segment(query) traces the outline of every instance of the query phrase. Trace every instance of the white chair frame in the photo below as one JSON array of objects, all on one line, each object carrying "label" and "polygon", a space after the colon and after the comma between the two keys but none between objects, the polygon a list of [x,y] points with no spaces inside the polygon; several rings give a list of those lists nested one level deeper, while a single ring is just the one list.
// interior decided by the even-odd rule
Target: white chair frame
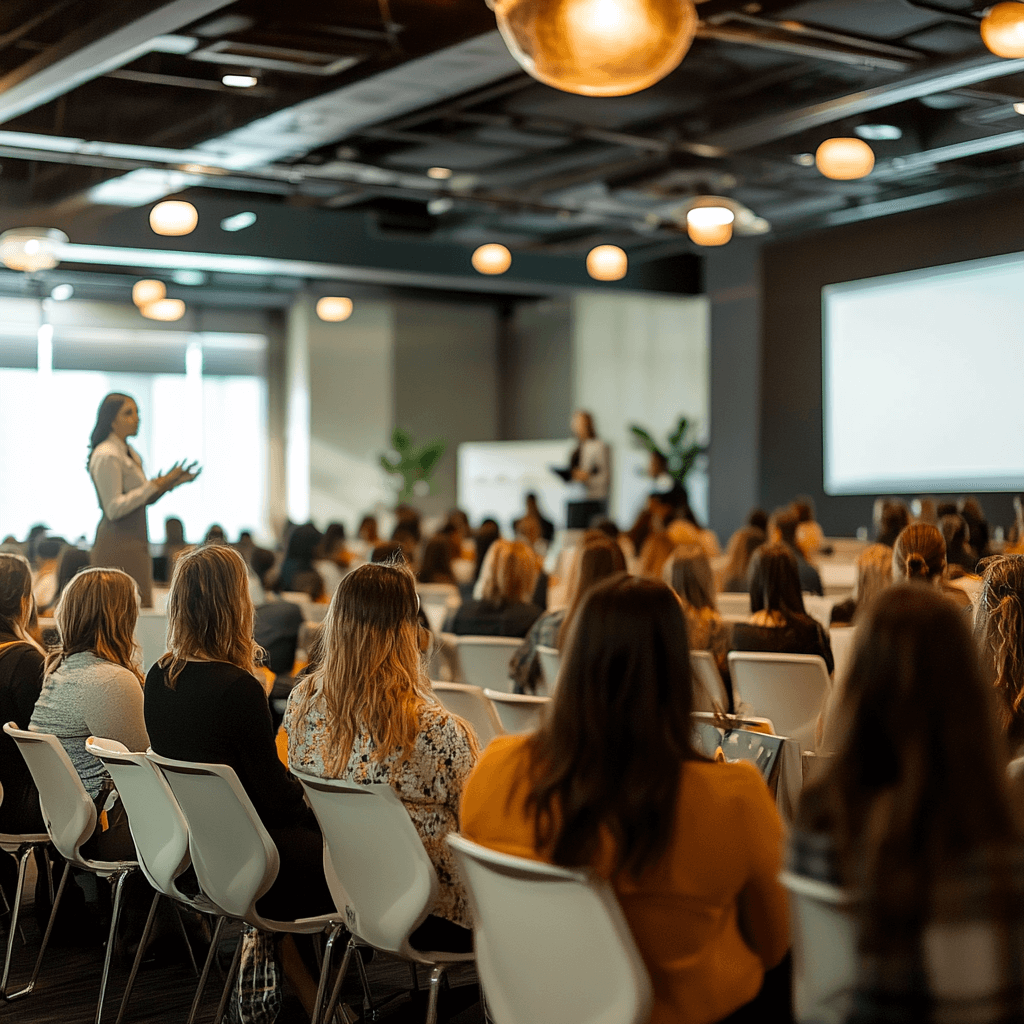
[{"label": "white chair frame", "polygon": [[505,733],[519,733],[532,732],[540,725],[545,708],[551,703],[552,698],[544,696],[507,693],[485,688],[483,694],[492,703]]},{"label": "white chair frame", "polygon": [[474,636],[460,635],[456,639],[462,681],[482,688],[511,693],[515,684],[509,675],[509,663],[514,652],[522,643],[522,638],[489,636]]},{"label": "white chair frame", "polygon": [[449,711],[465,719],[474,729],[481,748],[485,747],[495,736],[504,734],[505,730],[493,704],[479,687],[467,684],[437,681],[432,681],[431,685],[434,693],[440,703]]}]

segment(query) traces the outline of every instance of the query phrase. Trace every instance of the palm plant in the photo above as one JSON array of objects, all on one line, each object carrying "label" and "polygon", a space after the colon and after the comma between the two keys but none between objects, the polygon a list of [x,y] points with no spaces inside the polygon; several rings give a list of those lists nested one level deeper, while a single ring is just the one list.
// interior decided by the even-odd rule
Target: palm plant
[{"label": "palm plant", "polygon": [[629,428],[637,442],[653,455],[657,455],[664,461],[667,471],[677,483],[684,486],[686,477],[693,467],[698,457],[706,452],[707,448],[695,440],[696,427],[686,416],[681,416],[675,428],[668,436],[666,446],[662,447],[647,429],[637,424],[631,424]]}]

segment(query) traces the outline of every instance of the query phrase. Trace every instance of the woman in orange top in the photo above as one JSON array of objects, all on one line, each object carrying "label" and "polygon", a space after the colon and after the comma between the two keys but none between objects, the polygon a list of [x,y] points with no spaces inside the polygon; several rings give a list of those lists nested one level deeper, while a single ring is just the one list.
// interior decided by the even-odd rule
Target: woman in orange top
[{"label": "woman in orange top", "polygon": [[592,588],[579,611],[565,647],[559,685],[548,720],[536,734],[497,737],[486,749],[463,790],[461,830],[470,839],[499,851],[571,867],[589,866],[613,884],[653,983],[652,1024],[707,1024],[727,1020],[791,1020],[788,987],[788,921],[785,894],[777,880],[782,854],[782,827],[772,799],[758,772],[746,763],[713,763],[695,750],[691,740],[692,691],[686,625],[678,599],[663,582],[617,575]]}]

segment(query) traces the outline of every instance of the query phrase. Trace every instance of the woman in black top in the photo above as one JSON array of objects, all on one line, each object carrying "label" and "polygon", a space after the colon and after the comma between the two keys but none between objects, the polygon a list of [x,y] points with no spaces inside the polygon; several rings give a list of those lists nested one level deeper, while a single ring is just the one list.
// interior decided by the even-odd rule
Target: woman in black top
[{"label": "woman in black top", "polygon": [[821,655],[831,676],[834,669],[834,661],[829,638],[823,626],[806,614],[801,592],[799,574],[795,557],[784,543],[770,543],[758,548],[751,561],[749,590],[752,615],[748,623],[735,623],[732,632],[732,650]]},{"label": "woman in black top", "polygon": [[293,919],[327,912],[334,907],[323,873],[321,834],[313,815],[304,802],[301,787],[278,758],[266,691],[256,677],[256,659],[263,653],[253,639],[254,610],[249,595],[245,563],[237,552],[225,546],[208,546],[184,553],[176,564],[168,599],[168,653],[150,670],[145,691],[145,721],[153,750],[164,757],[230,765],[278,848],[281,864],[275,884],[257,903],[257,911],[270,918]]}]

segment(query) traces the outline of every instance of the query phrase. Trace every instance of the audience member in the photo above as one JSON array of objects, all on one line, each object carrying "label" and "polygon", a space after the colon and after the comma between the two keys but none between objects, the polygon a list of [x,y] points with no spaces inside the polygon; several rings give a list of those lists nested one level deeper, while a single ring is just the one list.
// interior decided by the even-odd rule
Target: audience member
[{"label": "audience member", "polygon": [[838,710],[839,728],[833,754],[804,789],[791,842],[790,867],[799,875],[845,888],[854,897],[850,909],[856,931],[853,987],[848,1021],[931,1022],[943,1021],[1002,1022],[1021,1020],[1024,995],[1024,843],[1009,802],[1005,782],[1005,751],[993,727],[989,697],[964,617],[932,590],[900,584],[880,595],[862,626]]},{"label": "audience member", "polygon": [[373,548],[370,554],[370,562],[374,564],[394,564],[400,562],[409,565],[403,546],[396,541],[378,542]]},{"label": "audience member", "polygon": [[638,558],[651,533],[656,529],[655,516],[650,507],[645,507],[639,514],[632,527],[624,535],[632,551],[627,551],[627,557]]},{"label": "audience member", "polygon": [[136,583],[126,572],[110,568],[87,568],[78,573],[66,587],[54,613],[62,642],[46,658],[44,682],[31,717],[31,729],[57,736],[99,811],[106,810],[105,820],[99,820],[92,838],[83,847],[84,855],[103,860],[135,859],[135,850],[128,823],[111,780],[103,765],[84,749],[90,735],[121,741],[130,751],[144,751],[149,744],[143,708],[142,676],[134,634],[138,613],[139,591]]},{"label": "audience member", "polygon": [[167,571],[168,577],[173,571],[174,563],[179,555],[190,547],[185,538],[183,521],[176,517],[167,517],[165,521],[165,541],[162,548],[162,553],[167,560]]},{"label": "audience member", "polygon": [[[893,547],[900,532],[910,524],[910,516],[908,508],[904,502],[894,499],[880,499],[876,500],[874,516],[877,543]],[[939,510],[938,515],[943,514]]]},{"label": "audience member", "polygon": [[945,581],[946,559],[946,548],[942,535],[937,528],[923,523],[914,523],[907,527],[899,534],[893,549],[893,581],[921,582],[933,585],[944,595],[965,611],[971,608],[970,597],[962,590],[951,586]]},{"label": "audience member", "polygon": [[322,579],[326,596],[328,600],[332,597],[351,564],[352,559],[346,547],[346,537],[344,525],[338,522],[331,522],[322,536],[318,557],[314,562],[313,567],[319,574]]},{"label": "audience member", "polygon": [[834,605],[831,612],[830,621],[831,626],[851,625],[863,618],[873,601],[892,581],[892,549],[884,544],[877,543],[868,546],[859,555],[856,563],[857,573],[852,597]]},{"label": "audience member", "polygon": [[536,494],[531,492],[525,495],[526,512],[524,516],[516,520],[513,525],[515,532],[522,532],[522,525],[526,519],[531,521],[540,540],[549,544],[554,537],[555,528],[553,523],[544,516],[539,509]]},{"label": "audience member", "polygon": [[46,613],[51,614],[65,587],[76,574],[90,564],[90,552],[74,546],[68,545],[62,551],[57,564],[56,581],[57,585],[54,599]]},{"label": "audience member", "polygon": [[449,619],[445,630],[462,635],[494,635],[512,637],[523,637],[544,609],[531,601],[540,572],[539,558],[522,542],[497,540],[488,549],[474,593],[474,598],[464,602]]},{"label": "audience member", "polygon": [[754,507],[749,511],[746,522],[746,525],[767,534],[769,517],[766,511],[758,507]]},{"label": "audience member", "polygon": [[792,507],[797,516],[796,541],[797,549],[807,561],[813,562],[826,546],[826,541],[824,533],[821,527],[815,520],[814,504],[809,496],[804,495],[799,497],[793,502]]},{"label": "audience member", "polygon": [[318,571],[314,569],[300,571],[295,573],[292,579],[292,591],[297,594],[304,594],[312,603],[326,603],[330,599],[326,593],[323,579]]},{"label": "audience member", "polygon": [[676,545],[665,530],[656,530],[649,533],[639,553],[638,575],[651,579],[661,579],[664,566]]},{"label": "audience member", "polygon": [[766,535],[764,531],[752,526],[745,526],[735,531],[728,543],[726,554],[726,563],[722,571],[719,592],[726,593],[746,593],[749,588],[748,571],[751,558],[755,550],[766,542]]},{"label": "audience member", "polygon": [[979,556],[972,548],[970,542],[971,535],[966,521],[958,514],[944,515],[938,524],[946,546],[947,568],[951,577],[955,570],[958,575],[975,573]]},{"label": "audience member", "polygon": [[796,559],[789,546],[779,543],[767,543],[755,551],[751,561],[749,592],[752,615],[747,623],[734,623],[732,629],[732,649],[739,651],[757,651],[800,654],[816,654],[822,657],[830,674],[834,671],[834,661],[829,638],[823,626],[805,612]]},{"label": "audience member", "polygon": [[34,577],[33,594],[37,607],[43,610],[50,609],[56,600],[57,586],[57,563],[66,544],[62,538],[51,536],[44,536],[37,545],[37,569]]},{"label": "audience member", "polygon": [[280,568],[275,588],[278,592],[295,590],[295,577],[297,573],[315,571],[313,563],[317,556],[321,537],[320,531],[310,522],[305,524],[296,526],[291,531],[286,547],[285,556]]},{"label": "audience member", "polygon": [[723,620],[716,607],[713,577],[710,564],[703,549],[696,544],[677,548],[666,563],[663,574],[665,580],[681,600],[687,624],[690,650],[709,651],[714,658],[730,699],[730,706],[724,710],[732,712],[736,703],[733,698],[727,657],[731,644],[731,628]]},{"label": "audience member", "polygon": [[1007,545],[1006,550],[1009,553],[1024,553],[1024,495],[1014,495],[1013,503],[1015,519],[1006,536]]},{"label": "audience member", "polygon": [[452,571],[452,544],[447,536],[436,535],[425,544],[422,558],[417,576],[417,582],[424,584],[443,584],[456,586],[457,582]]},{"label": "audience member", "polygon": [[566,607],[546,612],[535,621],[527,633],[522,645],[513,653],[508,674],[516,681],[516,692],[535,693],[543,675],[536,648],[543,646],[561,649],[567,630],[585,595],[594,584],[613,574],[626,571],[625,558],[619,546],[600,531],[592,530],[586,532],[572,562],[568,583]]},{"label": "audience member", "polygon": [[966,523],[968,528],[970,544],[976,553],[979,559],[986,557],[991,553],[989,538],[989,525],[979,502],[974,496],[968,496],[960,501],[957,510]]},{"label": "audience member", "polygon": [[467,724],[441,707],[434,698],[424,668],[423,656],[430,634],[419,626],[415,576],[404,565],[363,565],[344,579],[330,606],[321,639],[321,663],[316,672],[293,689],[284,721],[289,741],[289,763],[304,773],[366,784],[389,783],[405,804],[436,870],[440,887],[431,914],[410,938],[414,948],[471,950],[471,924],[466,896],[445,837],[458,829],[458,805],[463,785],[477,757],[477,746]]},{"label": "audience member", "polygon": [[492,544],[501,537],[501,531],[498,522],[491,518],[484,519],[475,535],[475,566],[470,593],[479,579],[485,558]]},{"label": "audience member", "polygon": [[[403,529],[409,531],[417,546],[421,539],[421,514],[417,508],[405,503],[401,503],[395,507],[394,512],[396,523],[395,530]],[[398,539],[393,534],[392,539]]]},{"label": "audience member", "polygon": [[414,529],[412,525],[400,522],[395,528],[390,541],[399,545],[402,551],[406,563],[411,566],[415,566],[420,539],[418,528]]},{"label": "audience member", "polygon": [[203,545],[220,544],[228,544],[227,537],[223,527],[218,524],[213,524],[208,529],[203,541]]},{"label": "audience member", "polygon": [[548,717],[536,733],[498,737],[489,744],[465,787],[461,812],[462,831],[468,838],[500,851],[592,871],[613,885],[653,983],[652,1024],[688,1024],[726,1020],[743,1006],[751,1015],[736,1019],[790,1021],[787,952],[789,943],[786,898],[778,881],[782,828],[773,800],[758,773],[748,764],[709,761],[694,749],[691,737],[692,685],[685,622],[677,599],[664,583],[619,574],[594,586],[585,597],[564,648],[560,680]]},{"label": "audience member", "polygon": [[797,529],[800,521],[794,508],[791,506],[775,510],[769,522],[768,536],[770,541],[784,544],[793,555],[797,566],[801,590],[819,596],[823,595],[823,589],[820,577],[817,571],[801,554],[797,542]]},{"label": "audience member", "polygon": [[365,542],[370,545],[376,543],[379,539],[377,518],[371,515],[365,515],[361,521],[357,533],[358,539]]}]

